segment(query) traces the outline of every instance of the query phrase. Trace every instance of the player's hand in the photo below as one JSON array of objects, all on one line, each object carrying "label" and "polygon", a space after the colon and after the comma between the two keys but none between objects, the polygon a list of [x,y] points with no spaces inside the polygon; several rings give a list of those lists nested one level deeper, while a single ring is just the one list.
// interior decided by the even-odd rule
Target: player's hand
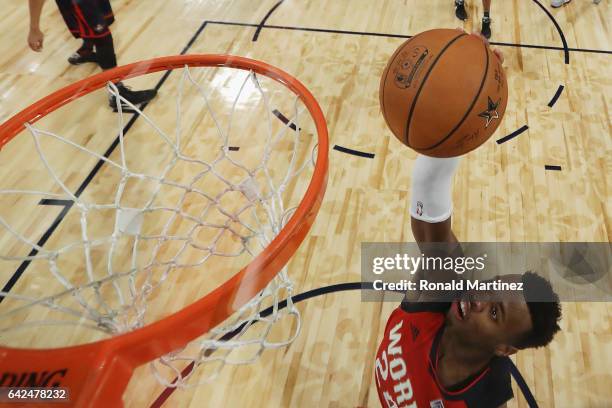
[{"label": "player's hand", "polygon": [[[490,46],[489,40],[480,32],[478,31],[473,31],[471,35],[475,35],[487,44],[487,46]],[[502,51],[498,48],[494,48],[496,49],[492,49],[492,51],[500,61],[502,64],[504,61],[504,57]],[[463,32],[467,33],[463,28],[459,27],[456,28],[456,29]]]},{"label": "player's hand", "polygon": [[[502,64],[504,61],[504,57],[502,52],[499,48],[495,48],[491,50],[497,57],[500,61]],[[477,36],[483,41],[490,47],[490,45],[489,41],[482,33],[478,31],[475,31],[471,34]]]},{"label": "player's hand", "polygon": [[39,52],[41,51],[43,47],[44,35],[39,29],[30,29],[28,37],[28,44],[30,48],[34,51]]}]

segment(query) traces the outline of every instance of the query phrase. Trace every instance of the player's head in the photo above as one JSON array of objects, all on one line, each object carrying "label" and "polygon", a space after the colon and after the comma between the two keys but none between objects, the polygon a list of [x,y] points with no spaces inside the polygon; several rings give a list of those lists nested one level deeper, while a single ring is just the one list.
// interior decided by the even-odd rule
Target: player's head
[{"label": "player's head", "polygon": [[558,295],[554,292],[549,281],[531,272],[527,272],[520,277],[523,284],[523,296],[526,302],[529,312],[532,324],[532,329],[523,336],[515,345],[519,349],[535,347],[542,347],[548,345],[552,340],[554,336],[560,329],[558,322],[561,318],[561,307],[559,303]]},{"label": "player's head", "polygon": [[[454,302],[449,312],[447,321],[458,341],[465,347],[472,348],[500,356],[513,354],[520,349],[532,347],[541,347],[549,344],[555,333],[560,330],[558,323],[561,316],[561,308],[557,296],[547,280],[531,272],[523,274],[503,275],[494,280],[506,283],[523,283],[523,291],[480,292],[472,291],[464,292],[460,299]],[[541,301],[530,301],[533,299]]]}]

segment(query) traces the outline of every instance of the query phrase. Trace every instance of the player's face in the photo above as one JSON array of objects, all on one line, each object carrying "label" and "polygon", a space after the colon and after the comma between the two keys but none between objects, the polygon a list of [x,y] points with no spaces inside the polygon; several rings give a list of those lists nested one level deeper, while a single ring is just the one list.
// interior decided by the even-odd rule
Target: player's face
[{"label": "player's face", "polygon": [[[528,308],[521,291],[506,292],[500,293],[470,291],[464,293],[461,298],[453,303],[449,311],[448,318],[450,325],[462,340],[467,344],[501,354],[506,354],[511,346],[517,342],[527,331],[531,330],[532,324]],[[521,275],[505,275],[496,279],[506,282],[520,282]]]}]

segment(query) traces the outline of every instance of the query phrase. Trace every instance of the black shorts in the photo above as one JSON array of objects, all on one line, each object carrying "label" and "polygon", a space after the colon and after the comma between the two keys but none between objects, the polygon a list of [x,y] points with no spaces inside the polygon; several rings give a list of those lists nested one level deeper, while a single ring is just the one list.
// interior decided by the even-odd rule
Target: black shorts
[{"label": "black shorts", "polygon": [[114,21],[114,16],[109,0],[55,0],[68,27],[68,28],[75,38],[82,38],[86,39],[106,37],[110,34],[109,27]]}]

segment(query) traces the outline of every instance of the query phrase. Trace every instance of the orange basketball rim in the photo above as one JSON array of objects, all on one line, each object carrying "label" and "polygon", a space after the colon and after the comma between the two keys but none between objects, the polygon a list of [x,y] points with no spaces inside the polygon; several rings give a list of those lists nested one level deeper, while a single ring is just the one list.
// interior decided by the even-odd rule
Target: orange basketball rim
[{"label": "orange basketball rim", "polygon": [[316,124],[318,143],[316,165],[305,194],[291,219],[267,247],[245,267],[211,293],[164,319],[133,331],[94,343],[55,349],[21,349],[0,347],[0,375],[43,376],[49,379],[48,387],[65,387],[69,390],[71,403],[78,406],[103,407],[122,406],[122,395],[136,367],[179,348],[218,325],[263,289],[288,261],[302,242],[314,221],[326,189],[328,162],[328,133],[323,113],[315,98],[305,86],[286,72],[263,62],[231,55],[185,55],[157,58],[115,68],[82,80],[55,92],[26,108],[0,126],[0,148],[23,130],[25,123],[33,123],[62,106],[107,84],[158,71],[188,67],[230,67],[266,76],[286,86],[302,100]]}]

